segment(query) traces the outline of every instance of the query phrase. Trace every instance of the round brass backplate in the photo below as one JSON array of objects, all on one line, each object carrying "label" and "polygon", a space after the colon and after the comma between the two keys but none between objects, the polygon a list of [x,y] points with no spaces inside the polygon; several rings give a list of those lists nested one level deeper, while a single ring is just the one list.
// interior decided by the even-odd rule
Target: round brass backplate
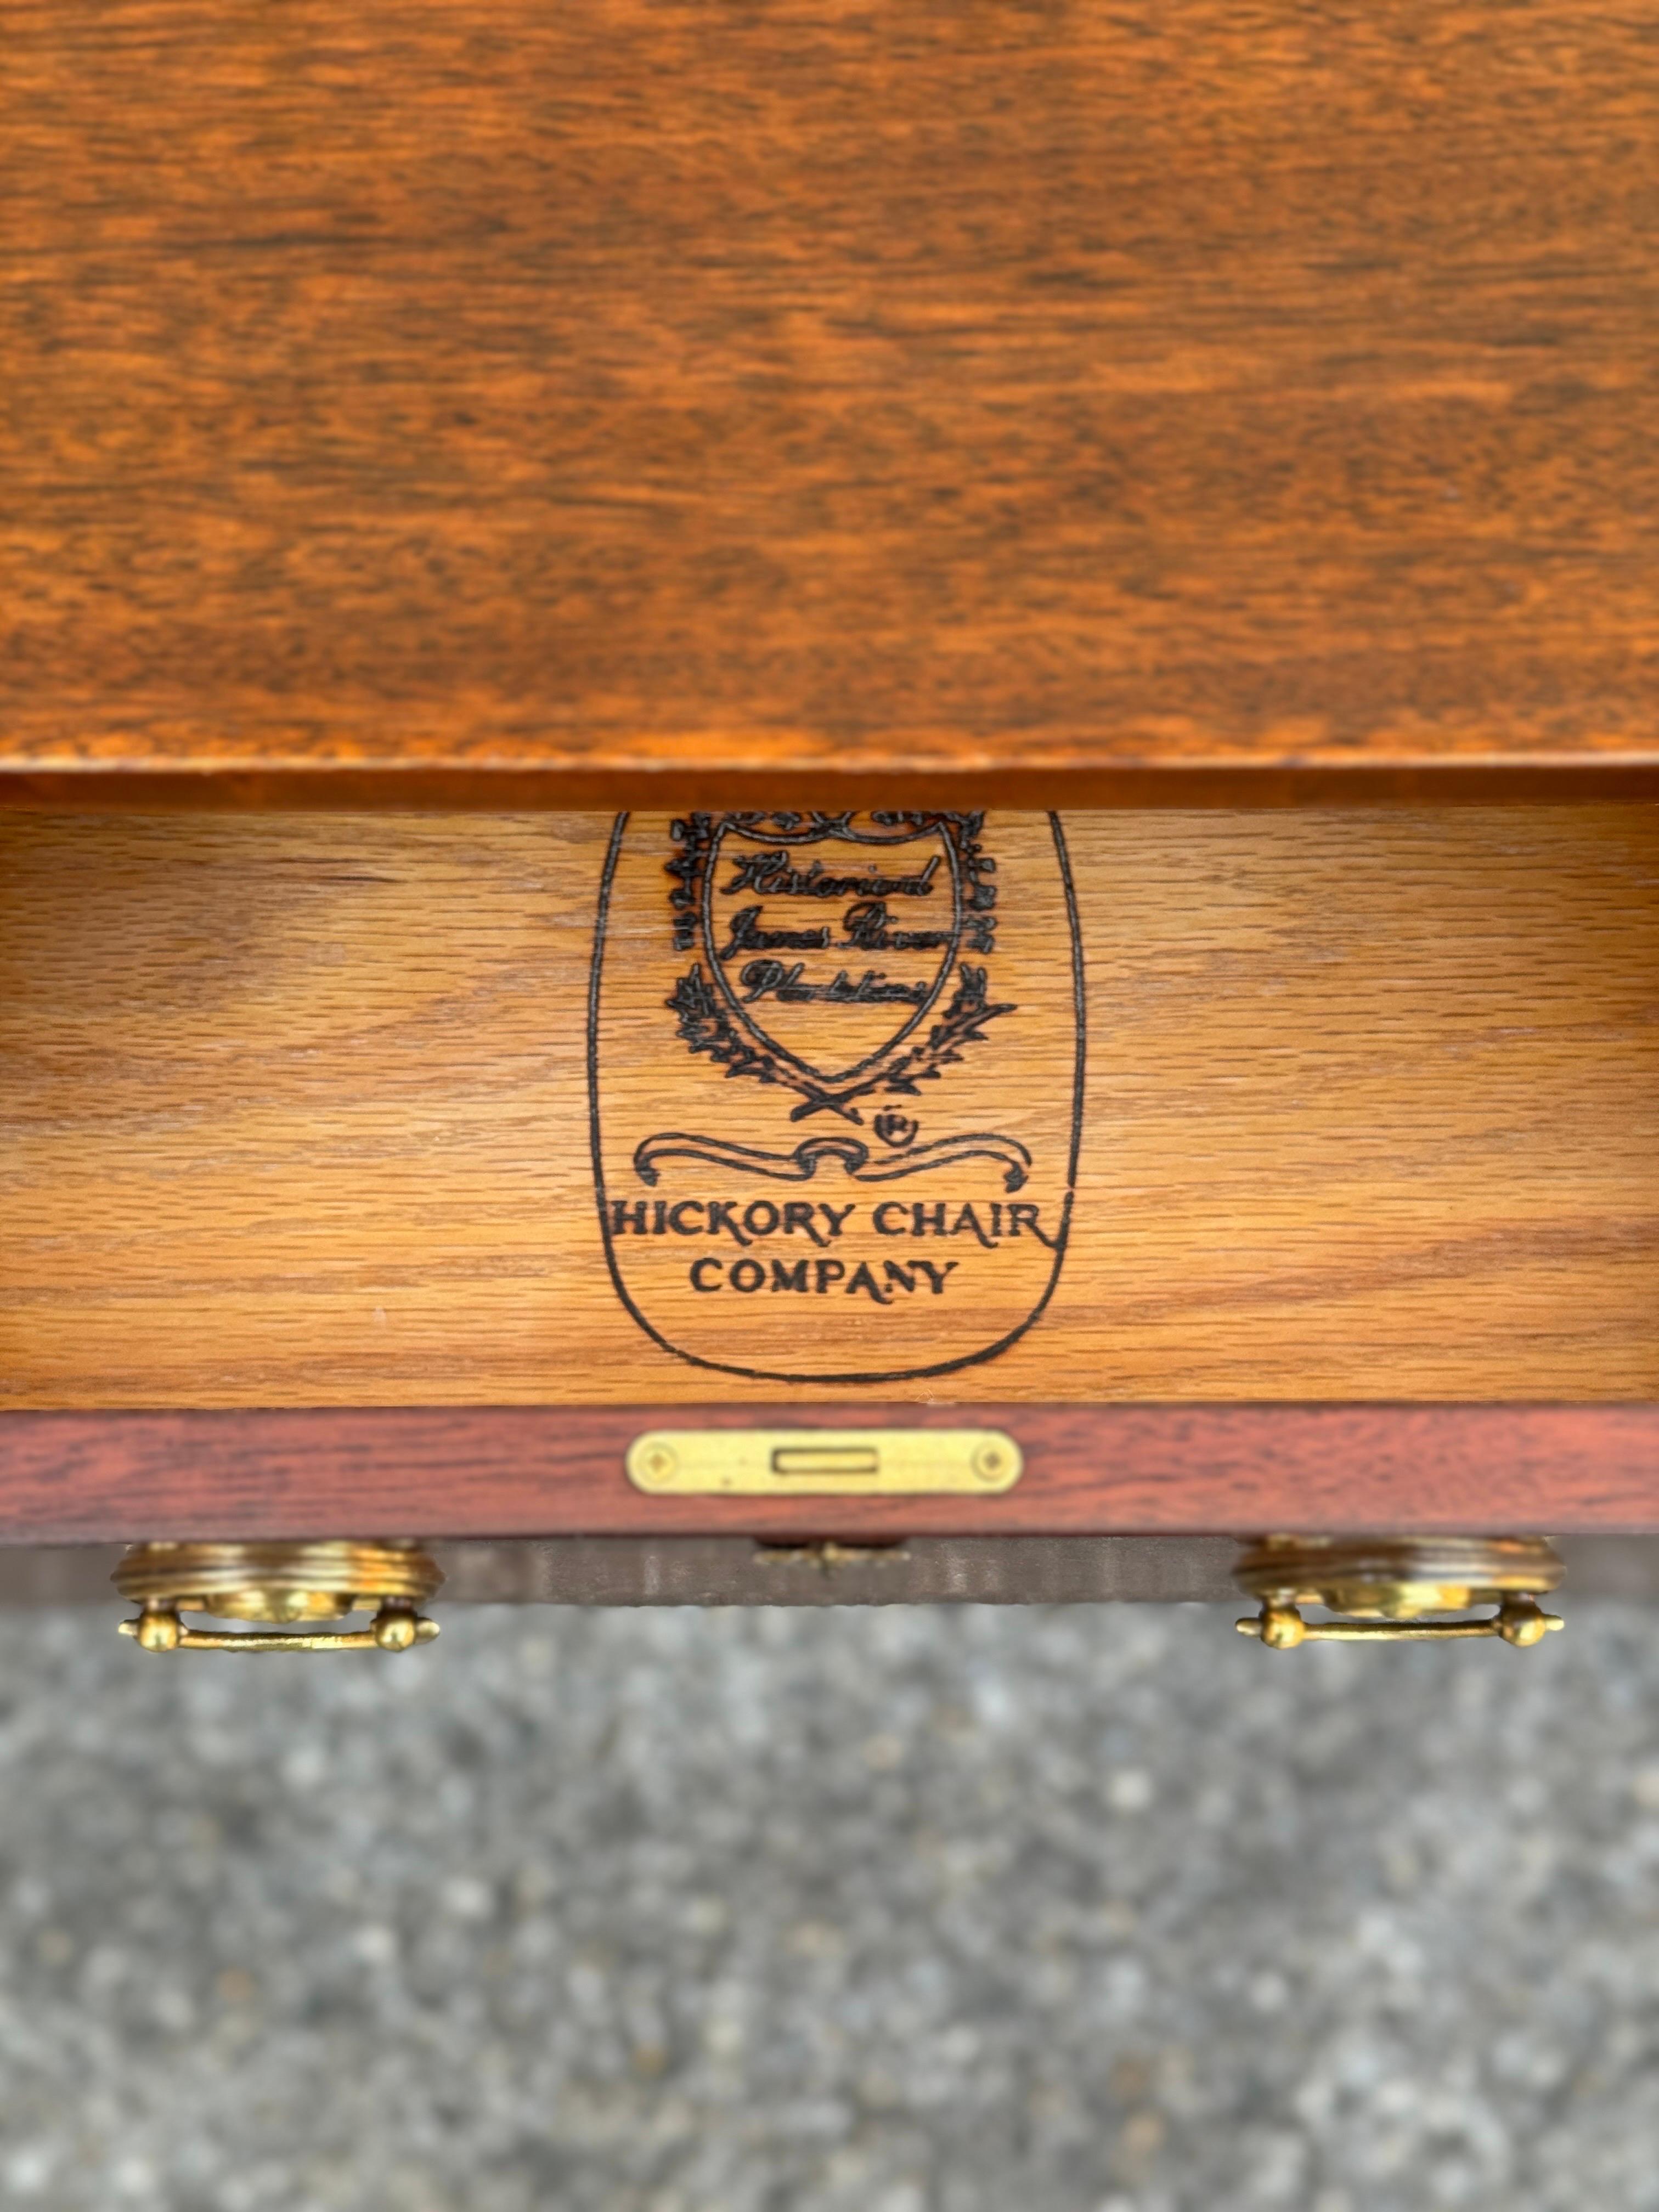
[{"label": "round brass backplate", "polygon": [[[429,1556],[413,1545],[384,1540],[325,1540],[307,1542],[155,1542],[136,1546],[118,1565],[112,1578],[121,1593],[141,1606],[139,1616],[119,1626],[145,1650],[404,1650],[434,1638],[439,1629],[416,1609],[441,1585],[443,1574]],[[269,1626],[258,1632],[222,1633],[185,1627],[179,1616],[184,1611]],[[373,1607],[372,1626],[359,1632],[323,1626]]]}]

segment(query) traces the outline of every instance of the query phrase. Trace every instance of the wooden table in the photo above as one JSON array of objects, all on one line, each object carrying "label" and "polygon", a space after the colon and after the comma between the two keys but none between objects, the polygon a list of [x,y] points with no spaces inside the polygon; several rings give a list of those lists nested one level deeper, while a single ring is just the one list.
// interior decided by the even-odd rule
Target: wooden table
[{"label": "wooden table", "polygon": [[[0,673],[0,1534],[9,1543],[303,1534],[1057,1535],[1260,1530],[1659,1531],[1659,741],[1656,738],[1659,49],[1607,0],[1518,7],[975,9],[902,21],[848,9],[679,6],[26,0],[11,12],[0,118],[0,541],[9,637]],[[1025,1470],[996,1495],[687,1497],[642,1491],[623,1460],[647,1429],[921,1425],[1004,1432]]]}]

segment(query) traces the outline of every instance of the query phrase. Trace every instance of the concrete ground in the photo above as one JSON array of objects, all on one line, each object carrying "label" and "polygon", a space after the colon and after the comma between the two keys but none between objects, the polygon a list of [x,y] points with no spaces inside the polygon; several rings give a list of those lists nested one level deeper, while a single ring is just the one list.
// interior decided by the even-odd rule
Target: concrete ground
[{"label": "concrete ground", "polygon": [[0,1617],[0,2203],[13,2212],[1417,2212],[1659,2209],[1659,1608],[1583,1601],[1544,1647],[1270,1653],[1233,1636],[1225,1610],[1185,1608],[595,1613],[455,1609],[432,1650],[395,1659],[148,1658],[88,1612]]}]

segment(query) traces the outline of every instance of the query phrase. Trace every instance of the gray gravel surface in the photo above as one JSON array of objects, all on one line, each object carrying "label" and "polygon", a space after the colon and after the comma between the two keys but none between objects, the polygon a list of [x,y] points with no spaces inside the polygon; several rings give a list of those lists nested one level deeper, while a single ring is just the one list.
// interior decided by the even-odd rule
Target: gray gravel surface
[{"label": "gray gravel surface", "polygon": [[1437,2208],[1659,2208],[1659,1609],[1577,1605],[1569,1632],[1538,1650],[1262,1652],[1208,1608],[696,1613],[453,1612],[441,1644],[400,1660],[151,1659],[85,1613],[1,1619],[0,2205],[64,2212],[1415,2212]]}]

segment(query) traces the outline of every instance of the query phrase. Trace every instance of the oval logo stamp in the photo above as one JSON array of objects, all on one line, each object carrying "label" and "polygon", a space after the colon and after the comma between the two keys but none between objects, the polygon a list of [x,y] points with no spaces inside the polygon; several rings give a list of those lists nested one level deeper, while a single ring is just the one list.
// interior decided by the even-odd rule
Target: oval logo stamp
[{"label": "oval logo stamp", "polygon": [[717,1370],[777,1381],[878,1383],[945,1373],[997,1357],[1036,1322],[1059,1279],[1073,1202],[1085,1052],[1082,963],[1070,866],[1057,816],[937,811],[732,811],[618,817],[607,853],[595,931],[588,1036],[591,1139],[600,1224],[614,1287],[641,1327],[666,1352]]}]

